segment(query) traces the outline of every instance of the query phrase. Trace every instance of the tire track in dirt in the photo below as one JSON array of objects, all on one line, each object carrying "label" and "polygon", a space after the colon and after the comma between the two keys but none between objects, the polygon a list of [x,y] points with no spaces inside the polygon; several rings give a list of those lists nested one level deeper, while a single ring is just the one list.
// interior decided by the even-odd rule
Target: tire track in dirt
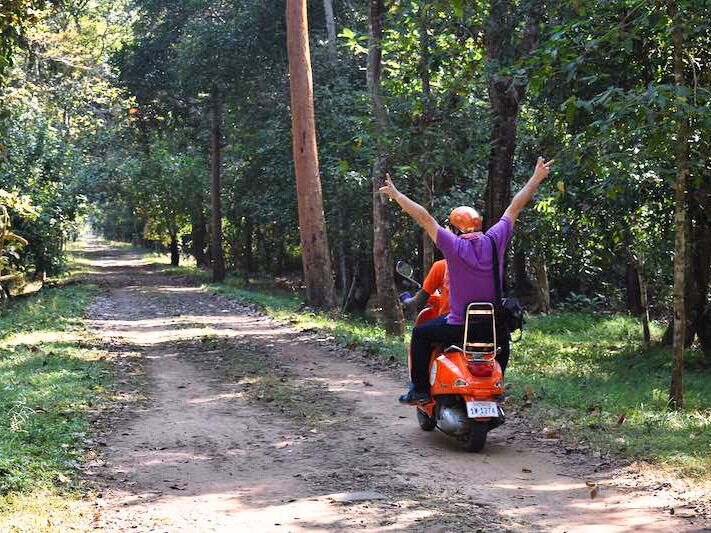
[{"label": "tire track in dirt", "polygon": [[[701,523],[664,515],[663,508],[676,502],[657,493],[630,490],[614,479],[618,470],[593,474],[594,461],[578,462],[555,455],[526,436],[516,418],[492,433],[484,454],[467,454],[450,438],[418,429],[412,410],[394,403],[405,376],[331,344],[328,338],[298,331],[225,298],[208,293],[187,280],[164,275],[143,265],[137,253],[91,244],[85,253],[96,271],[90,276],[107,289],[90,311],[95,329],[110,343],[117,362],[128,354],[139,355],[147,385],[148,401],[123,410],[129,412],[106,439],[103,497],[97,500],[97,528],[110,531],[344,531],[352,529],[378,531],[701,531]],[[600,496],[591,501],[585,481],[594,477],[602,485]]]}]

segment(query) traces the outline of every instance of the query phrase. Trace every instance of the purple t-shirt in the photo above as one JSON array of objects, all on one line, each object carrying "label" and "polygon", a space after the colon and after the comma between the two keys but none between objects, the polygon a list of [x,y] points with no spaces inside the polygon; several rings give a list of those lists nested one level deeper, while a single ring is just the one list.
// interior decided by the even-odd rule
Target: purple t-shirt
[{"label": "purple t-shirt", "polygon": [[[493,277],[493,257],[491,240],[480,235],[475,238],[458,237],[451,232],[440,227],[437,233],[437,246],[444,255],[447,262],[450,278],[450,304],[451,310],[447,319],[448,324],[463,325],[466,306],[473,301],[488,302],[495,302],[495,291]],[[499,257],[500,274],[503,278],[504,259],[505,251],[513,231],[513,223],[508,217],[504,216],[485,233],[496,241]]]}]

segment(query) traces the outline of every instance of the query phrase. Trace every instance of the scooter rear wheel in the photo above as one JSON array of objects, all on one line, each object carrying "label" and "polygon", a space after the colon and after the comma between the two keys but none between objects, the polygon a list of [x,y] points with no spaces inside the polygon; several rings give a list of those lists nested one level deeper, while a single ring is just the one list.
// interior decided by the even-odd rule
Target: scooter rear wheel
[{"label": "scooter rear wheel", "polygon": [[422,412],[420,409],[416,409],[418,422],[422,430],[427,431],[431,431],[435,429],[436,425],[435,419]]},{"label": "scooter rear wheel", "polygon": [[465,445],[468,452],[481,452],[485,446],[489,429],[489,425],[488,422],[478,422],[475,421],[471,422],[469,432],[466,438]]}]

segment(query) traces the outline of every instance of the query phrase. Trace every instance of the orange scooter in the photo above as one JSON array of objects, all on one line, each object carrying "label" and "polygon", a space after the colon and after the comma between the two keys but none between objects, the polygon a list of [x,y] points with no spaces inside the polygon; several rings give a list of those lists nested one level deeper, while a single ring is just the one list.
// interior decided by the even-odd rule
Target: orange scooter
[{"label": "orange scooter", "polygon": [[[461,346],[435,347],[432,352],[429,369],[432,400],[416,407],[417,419],[422,430],[431,431],[436,428],[462,442],[468,451],[479,452],[484,448],[489,431],[505,423],[505,414],[502,405],[504,398],[503,372],[496,358],[497,349],[496,334],[496,320],[493,303],[485,302],[474,302],[468,305],[465,316],[465,329]],[[415,323],[419,324],[437,317],[440,295],[434,294],[429,297],[426,307],[417,315]],[[398,262],[395,270],[403,277],[416,285],[421,286],[412,278],[413,268],[405,262]]]}]

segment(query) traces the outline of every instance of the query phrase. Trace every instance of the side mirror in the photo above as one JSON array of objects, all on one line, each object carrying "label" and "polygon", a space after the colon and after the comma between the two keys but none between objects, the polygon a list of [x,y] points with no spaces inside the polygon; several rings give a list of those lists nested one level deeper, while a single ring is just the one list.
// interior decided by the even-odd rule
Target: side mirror
[{"label": "side mirror", "polygon": [[396,265],[396,272],[401,276],[411,282],[415,287],[421,288],[421,284],[413,279],[414,270],[411,265],[403,261],[398,261]]},{"label": "side mirror", "polygon": [[402,276],[408,279],[411,279],[414,273],[413,267],[406,262],[402,261],[398,261],[396,265],[396,271]]}]

